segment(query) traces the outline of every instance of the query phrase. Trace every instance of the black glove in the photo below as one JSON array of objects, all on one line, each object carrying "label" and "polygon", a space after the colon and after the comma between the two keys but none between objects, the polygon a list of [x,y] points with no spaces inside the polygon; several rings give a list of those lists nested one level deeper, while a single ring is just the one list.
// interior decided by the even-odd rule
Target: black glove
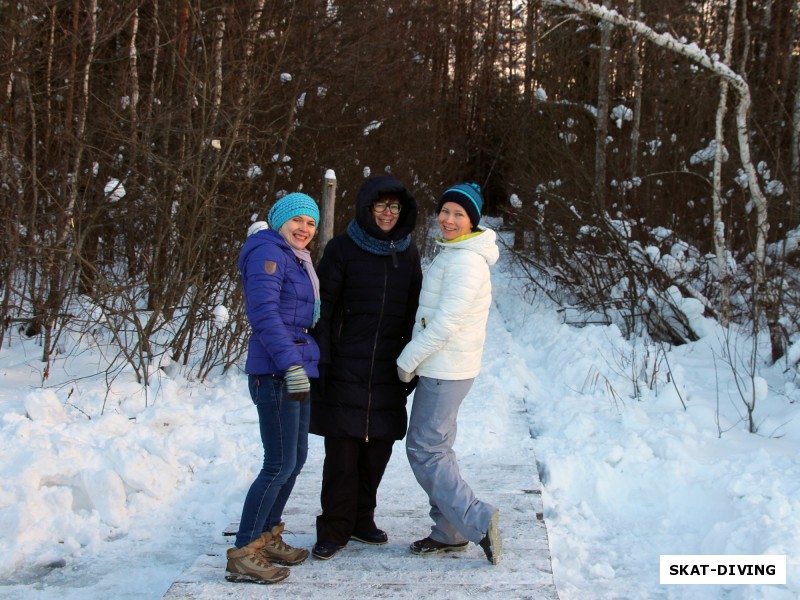
[{"label": "black glove", "polygon": [[415,389],[419,381],[419,377],[415,375],[411,381],[403,383],[406,396],[410,395]]},{"label": "black glove", "polygon": [[304,368],[298,364],[287,369],[284,379],[286,385],[288,398],[295,401],[302,402],[308,399],[310,391],[310,382]]}]

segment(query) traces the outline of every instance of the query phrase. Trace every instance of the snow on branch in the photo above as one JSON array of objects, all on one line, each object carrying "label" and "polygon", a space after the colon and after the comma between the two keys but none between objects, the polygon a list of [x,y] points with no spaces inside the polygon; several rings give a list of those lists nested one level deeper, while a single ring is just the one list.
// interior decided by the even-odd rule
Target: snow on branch
[{"label": "snow on branch", "polygon": [[689,43],[676,39],[668,33],[660,34],[642,22],[630,19],[613,10],[586,0],[544,0],[547,4],[564,8],[595,17],[600,20],[628,28],[643,38],[659,46],[670,50],[695,62],[729,82],[738,95],[736,114],[736,126],[739,145],[739,155],[747,180],[752,202],[756,208],[755,275],[756,313],[760,311],[758,294],[764,290],[765,279],[766,237],[768,229],[767,199],[758,182],[756,170],[751,159],[748,122],[749,109],[752,101],[749,87],[746,81],[726,64],[710,56],[695,43]]},{"label": "snow on branch", "polygon": [[641,21],[632,20],[620,14],[616,11],[594,3],[583,0],[545,0],[548,4],[569,9],[595,17],[603,21],[608,22],[628,28],[657,45],[665,48],[684,56],[708,69],[729,81],[740,92],[745,91],[749,97],[749,90],[746,80],[724,63],[708,55],[704,49],[698,47],[696,43],[688,43],[675,38],[669,33],[658,33]]}]

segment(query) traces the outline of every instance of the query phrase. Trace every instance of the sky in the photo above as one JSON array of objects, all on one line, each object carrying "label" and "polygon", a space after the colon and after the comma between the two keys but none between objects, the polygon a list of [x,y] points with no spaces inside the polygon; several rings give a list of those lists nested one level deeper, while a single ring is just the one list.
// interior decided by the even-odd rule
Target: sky
[{"label": "sky", "polygon": [[[713,598],[786,600],[800,596],[800,396],[797,366],[767,363],[768,343],[755,344],[745,331],[724,329],[692,312],[700,341],[669,348],[641,338],[627,340],[615,326],[564,324],[564,313],[517,272],[505,249],[493,271],[494,301],[490,314],[483,369],[462,408],[456,450],[467,450],[484,438],[486,423],[499,430],[527,426],[534,460],[529,468],[541,478],[541,498],[556,586],[561,600],[638,598],[697,599]],[[219,532],[239,517],[243,497],[262,458],[256,417],[242,372],[231,372],[198,382],[182,371],[162,372],[145,391],[128,371],[105,373],[111,337],[100,329],[81,339],[64,338],[43,386],[39,340],[22,338],[10,329],[0,353],[0,552],[0,599],[158,599],[219,537]],[[666,585],[658,582],[661,555],[785,555],[786,585]],[[398,442],[384,487],[417,489]],[[302,477],[306,484],[319,476],[322,446],[312,435],[311,457]],[[492,450],[519,455],[521,441],[515,436],[495,436]],[[743,398],[755,398],[756,433],[748,433]],[[409,561],[409,580],[424,576],[425,561]],[[526,410],[498,410],[512,401]]]}]

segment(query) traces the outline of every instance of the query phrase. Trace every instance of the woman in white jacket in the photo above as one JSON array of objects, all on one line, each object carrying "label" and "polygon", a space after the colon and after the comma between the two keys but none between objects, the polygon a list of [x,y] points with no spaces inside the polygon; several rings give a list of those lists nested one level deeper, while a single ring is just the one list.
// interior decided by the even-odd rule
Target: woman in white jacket
[{"label": "woman in white jacket", "polygon": [[425,555],[464,550],[470,541],[479,544],[492,564],[498,564],[502,548],[498,525],[499,509],[478,499],[460,475],[453,447],[456,435],[458,410],[479,372],[491,299],[490,267],[499,257],[495,231],[478,226],[483,200],[477,184],[459,184],[445,191],[438,202],[438,222],[443,237],[436,240],[440,250],[424,275],[412,338],[397,359],[400,380],[408,381],[419,375],[414,397],[406,440],[407,457],[417,480],[429,496],[433,525],[429,536],[412,543],[410,549],[414,554]]}]

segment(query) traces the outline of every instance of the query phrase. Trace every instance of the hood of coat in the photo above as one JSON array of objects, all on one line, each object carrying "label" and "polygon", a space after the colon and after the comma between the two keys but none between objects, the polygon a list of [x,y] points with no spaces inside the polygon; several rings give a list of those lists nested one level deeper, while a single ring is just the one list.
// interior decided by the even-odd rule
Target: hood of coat
[{"label": "hood of coat", "polygon": [[282,235],[271,229],[267,228],[263,228],[255,231],[248,236],[240,252],[238,263],[239,268],[242,272],[248,257],[255,249],[265,244],[275,244],[294,261],[294,254],[292,249]]},{"label": "hood of coat", "polygon": [[435,241],[443,251],[449,250],[466,249],[477,253],[483,257],[490,266],[494,265],[499,258],[499,249],[496,239],[496,233],[491,229],[480,226],[476,232],[450,242],[445,241],[440,238]]},{"label": "hood of coat", "polygon": [[[376,176],[368,179],[362,184],[357,195],[356,214],[355,218],[360,227],[371,236],[379,240],[401,240],[411,233],[416,225],[417,215],[417,204],[415,198],[400,181],[390,176]],[[400,198],[402,208],[396,225],[388,234],[380,229],[370,208],[382,195],[393,194]]]}]

